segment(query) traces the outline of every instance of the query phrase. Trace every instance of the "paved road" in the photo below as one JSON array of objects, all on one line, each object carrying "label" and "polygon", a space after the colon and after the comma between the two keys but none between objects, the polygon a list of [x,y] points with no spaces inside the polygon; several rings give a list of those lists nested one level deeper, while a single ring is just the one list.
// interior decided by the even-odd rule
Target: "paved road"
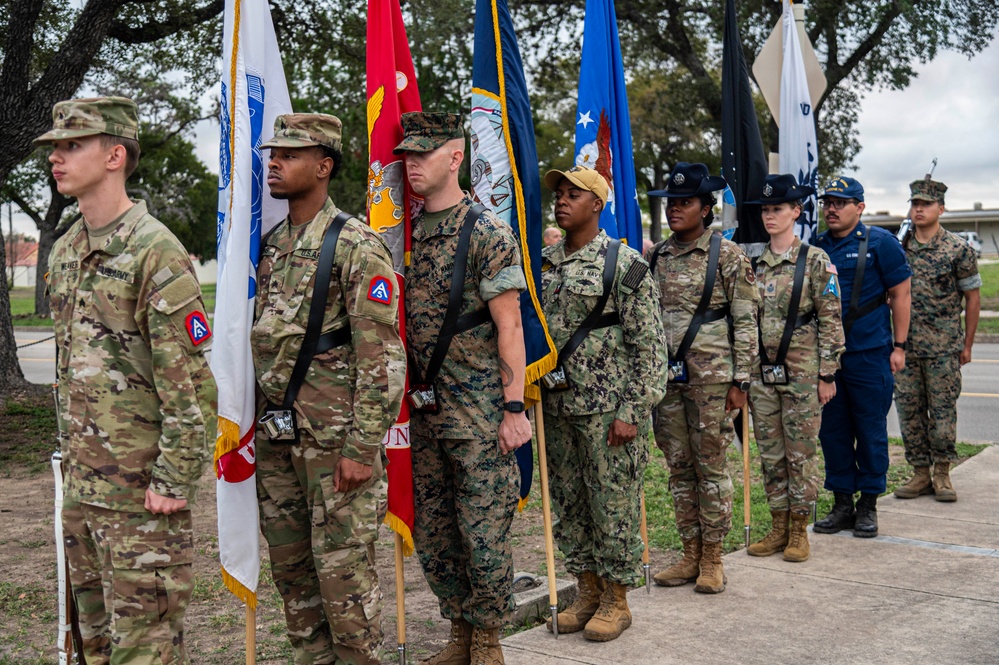
[{"label": "paved road", "polygon": [[[996,441],[999,437],[996,426],[997,420],[996,413],[999,409],[999,344],[979,344],[974,347],[973,362],[963,368],[963,392],[959,402],[958,439],[965,442]],[[51,340],[18,350],[22,369],[29,380],[36,383],[50,383],[54,381],[54,344]],[[19,346],[50,337],[49,332],[17,332],[15,336]],[[892,436],[900,436],[897,418],[893,407],[889,417],[889,431]]]}]

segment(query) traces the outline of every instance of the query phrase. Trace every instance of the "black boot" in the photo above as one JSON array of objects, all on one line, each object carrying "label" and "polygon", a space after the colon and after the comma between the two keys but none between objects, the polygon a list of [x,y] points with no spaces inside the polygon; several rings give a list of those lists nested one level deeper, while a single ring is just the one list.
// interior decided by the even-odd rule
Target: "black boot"
[{"label": "black boot", "polygon": [[842,530],[854,528],[855,514],[852,493],[834,492],[835,502],[833,507],[825,518],[814,523],[813,531],[817,533],[834,534]]},{"label": "black boot", "polygon": [[854,530],[854,537],[871,538],[878,536],[878,527],[876,503],[878,496],[877,494],[862,493],[857,502],[856,511],[856,516]]}]

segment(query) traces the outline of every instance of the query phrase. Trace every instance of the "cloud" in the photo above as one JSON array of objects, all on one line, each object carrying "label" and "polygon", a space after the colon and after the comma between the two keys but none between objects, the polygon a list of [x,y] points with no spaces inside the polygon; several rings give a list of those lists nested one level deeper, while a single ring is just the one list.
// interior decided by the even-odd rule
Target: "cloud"
[{"label": "cloud", "polygon": [[865,185],[868,209],[902,214],[908,209],[908,183],[924,175],[934,157],[939,158],[934,177],[948,185],[947,204],[950,209],[969,209],[978,201],[986,208],[999,208],[999,133],[994,122],[999,115],[999,90],[994,83],[999,69],[999,43],[995,42],[971,60],[959,54],[947,52],[917,69],[920,75],[904,90],[872,93],[864,98],[858,124],[862,150],[856,161],[860,167],[857,177]]}]

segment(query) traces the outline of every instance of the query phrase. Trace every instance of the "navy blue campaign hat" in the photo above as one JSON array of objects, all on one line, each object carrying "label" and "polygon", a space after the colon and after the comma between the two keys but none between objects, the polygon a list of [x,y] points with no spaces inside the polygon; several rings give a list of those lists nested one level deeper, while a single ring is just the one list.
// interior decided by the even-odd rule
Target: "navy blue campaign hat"
[{"label": "navy blue campaign hat", "polygon": [[666,189],[649,191],[647,195],[651,197],[682,198],[693,197],[725,189],[727,185],[726,181],[721,176],[711,176],[705,164],[679,162],[674,165],[666,184]]},{"label": "navy blue campaign hat", "polygon": [[769,205],[787,202],[796,202],[809,196],[815,192],[813,187],[805,185],[800,185],[792,174],[767,174],[762,190],[762,195],[759,199],[745,202],[746,204],[759,205]]},{"label": "navy blue campaign hat", "polygon": [[831,197],[849,199],[854,199],[860,202],[864,202],[864,188],[857,180],[847,177],[840,177],[829,182],[822,193],[819,198]]}]

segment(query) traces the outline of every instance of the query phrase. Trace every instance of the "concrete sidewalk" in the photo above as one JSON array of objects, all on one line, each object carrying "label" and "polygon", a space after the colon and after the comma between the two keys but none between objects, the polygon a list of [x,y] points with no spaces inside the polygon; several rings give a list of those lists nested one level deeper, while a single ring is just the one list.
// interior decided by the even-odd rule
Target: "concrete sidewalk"
[{"label": "concrete sidewalk", "polygon": [[676,588],[654,587],[650,596],[643,588],[628,594],[634,624],[618,640],[604,644],[588,642],[581,633],[554,638],[543,626],[502,640],[507,665],[588,664],[753,664],[780,665],[786,663],[887,664],[925,663],[974,665],[999,663],[999,447],[993,446],[956,468],[951,475],[960,500],[954,504],[937,503],[931,496],[905,501],[890,496],[879,499],[879,538],[869,540],[854,538],[851,531],[834,535],[810,534],[811,560],[798,564],[784,562],[780,556],[754,559],[741,550],[725,556],[728,589],[717,597],[695,593],[692,584]]}]

